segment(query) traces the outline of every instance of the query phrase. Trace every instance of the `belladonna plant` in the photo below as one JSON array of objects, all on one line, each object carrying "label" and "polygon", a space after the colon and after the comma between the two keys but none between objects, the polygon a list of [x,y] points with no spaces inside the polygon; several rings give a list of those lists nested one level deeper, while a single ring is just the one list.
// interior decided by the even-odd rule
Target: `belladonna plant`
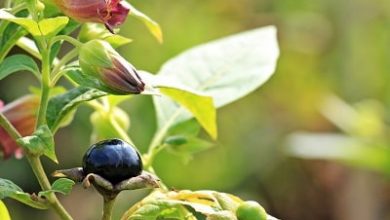
[{"label": "belladonna plant", "polygon": [[[32,93],[14,101],[0,106],[0,145],[4,159],[16,154],[18,158],[23,154],[29,163],[41,189],[37,192],[25,192],[10,180],[0,178],[0,199],[11,198],[37,209],[52,209],[60,219],[73,219],[57,197],[57,192],[66,195],[70,193],[74,184],[79,183],[86,188],[92,186],[103,196],[103,220],[111,219],[115,199],[122,190],[150,189],[147,196],[132,206],[122,215],[122,219],[184,219],[188,220],[205,219],[255,220],[274,219],[256,202],[249,202],[227,193],[205,190],[192,191],[184,189],[170,190],[171,186],[160,180],[154,161],[162,151],[175,154],[180,162],[196,158],[196,154],[214,146],[217,138],[217,109],[241,98],[258,88],[270,78],[275,69],[279,53],[275,27],[266,27],[248,31],[207,43],[188,50],[166,62],[158,73],[150,73],[137,69],[115,49],[132,41],[124,36],[108,32],[104,26],[112,32],[123,23],[128,15],[133,16],[144,22],[153,35],[161,42],[162,33],[158,24],[126,1],[114,0],[53,0],[59,8],[43,7],[39,0],[19,1],[4,0],[6,9],[0,9],[0,33],[8,33],[0,36],[0,80],[21,70],[33,73],[41,88],[31,89]],[[57,157],[56,134],[73,120],[80,104],[91,108],[92,146],[84,156],[82,168],[82,155],[71,155],[79,159],[80,166],[57,170],[53,175],[60,178],[51,183],[41,162],[41,157],[46,156],[61,167],[61,157]],[[127,110],[122,108],[121,102],[131,102],[134,95],[152,95],[157,120],[150,120],[143,114],[129,116]],[[133,141],[129,131],[140,129],[132,126],[131,117],[148,124],[144,127],[157,128],[152,138],[141,143],[150,143],[140,149]],[[10,55],[11,48],[17,45],[27,53]],[[72,48],[59,57],[64,42],[70,43]],[[131,55],[148,58],[143,51]],[[0,211],[0,216],[5,216],[5,208],[2,204]],[[184,174],[181,178],[195,178]],[[199,136],[201,127],[205,135]],[[69,152],[64,149],[57,152]],[[162,52],[156,49],[154,53]]]}]

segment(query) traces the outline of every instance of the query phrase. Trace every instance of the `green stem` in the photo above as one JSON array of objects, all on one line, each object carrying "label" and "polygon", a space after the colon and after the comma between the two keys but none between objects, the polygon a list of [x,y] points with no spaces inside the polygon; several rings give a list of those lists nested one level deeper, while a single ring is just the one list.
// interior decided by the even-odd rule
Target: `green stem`
[{"label": "green stem", "polygon": [[[50,49],[44,41],[39,42],[39,46],[42,56],[42,74],[41,93],[41,97],[36,126],[36,130],[40,126],[46,124],[46,113],[49,99],[50,87]],[[40,160],[39,155],[32,155],[27,152],[26,156],[40,185],[43,190],[51,190],[51,185],[47,177]],[[62,219],[67,220],[71,220],[72,218],[60,203],[55,194],[52,192],[47,196],[51,206]]]},{"label": "green stem", "polygon": [[[26,157],[30,164],[34,173],[37,178],[40,185],[43,190],[49,190],[51,189],[51,185],[46,175],[41,162],[38,156],[26,154]],[[53,192],[47,195],[48,202],[49,201],[51,206],[61,218],[61,219],[66,220],[72,220],[72,218],[61,204]]]},{"label": "green stem", "polygon": [[102,220],[111,220],[112,218],[112,214],[115,201],[116,197],[112,198],[110,198],[104,197],[104,204]]},{"label": "green stem", "polygon": [[[26,157],[30,164],[34,173],[37,178],[40,185],[43,190],[50,190],[51,186],[49,181],[45,173],[40,160],[38,156],[32,155],[26,153]],[[61,218],[62,219],[67,220],[71,220],[72,218],[66,211],[62,205],[59,202],[54,193],[50,193],[47,198],[49,202],[51,207],[56,211]],[[0,124],[3,129],[7,131],[8,134],[15,140],[16,140],[22,137],[20,134],[4,115],[3,113],[0,113]]]},{"label": "green stem", "polygon": [[178,116],[182,113],[180,109],[175,112],[175,113],[170,119],[170,120],[166,122],[164,126],[157,131],[152,140],[149,146],[147,155],[146,156],[147,160],[144,166],[145,168],[146,169],[150,169],[148,168],[152,167],[153,161],[156,155],[162,150],[164,146],[159,147],[161,144],[169,129]]},{"label": "green stem", "polygon": [[37,123],[36,124],[36,128],[46,123],[46,112],[48,104],[49,99],[50,85],[50,50],[45,48],[44,47],[41,51],[42,55],[42,76],[41,95],[40,106],[39,106]]},{"label": "green stem", "polygon": [[54,86],[57,82],[62,76],[65,72],[60,70],[62,69],[61,68],[73,59],[78,56],[78,49],[73,49],[73,50],[66,54],[58,63],[53,69],[51,74],[53,77],[51,81],[51,86]]},{"label": "green stem", "polygon": [[20,134],[10,122],[4,115],[1,111],[0,114],[0,126],[15,140],[16,140],[22,137]]},{"label": "green stem", "polygon": [[84,44],[82,43],[76,39],[72,37],[65,35],[60,35],[53,37],[51,40],[51,44],[52,46],[55,42],[64,40],[65,41],[69,42],[70,43],[74,46],[77,47],[77,48],[82,46]]}]

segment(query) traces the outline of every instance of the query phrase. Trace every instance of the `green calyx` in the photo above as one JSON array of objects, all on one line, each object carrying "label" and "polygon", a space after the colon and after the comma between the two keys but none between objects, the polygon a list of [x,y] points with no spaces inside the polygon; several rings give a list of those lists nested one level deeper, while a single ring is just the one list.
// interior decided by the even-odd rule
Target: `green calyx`
[{"label": "green calyx", "polygon": [[79,51],[79,62],[80,66],[85,74],[92,75],[97,75],[105,68],[109,68],[113,67],[112,61],[113,57],[118,54],[107,42],[100,40],[91,40],[82,46]]}]

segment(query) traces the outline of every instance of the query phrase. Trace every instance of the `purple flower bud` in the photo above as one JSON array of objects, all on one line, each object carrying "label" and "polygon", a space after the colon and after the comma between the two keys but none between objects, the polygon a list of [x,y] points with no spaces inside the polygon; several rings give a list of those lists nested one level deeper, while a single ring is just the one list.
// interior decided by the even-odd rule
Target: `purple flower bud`
[{"label": "purple flower bud", "polygon": [[79,63],[83,73],[95,79],[96,83],[95,88],[114,94],[118,94],[122,95],[129,94],[138,94],[144,91],[145,85],[134,67],[112,48],[110,44],[101,40],[93,40],[86,43],[80,48],[79,55]]},{"label": "purple flower bud", "polygon": [[[36,121],[36,110],[39,105],[39,99],[37,96],[29,95],[18,99],[4,106],[3,106],[1,101],[0,103],[0,110],[22,136],[27,136],[33,133]],[[23,155],[22,150],[18,145],[6,131],[0,126],[0,147],[3,153],[3,157],[6,159],[10,157],[13,153],[17,159]]]},{"label": "purple flower bud", "polygon": [[124,23],[130,10],[128,3],[123,0],[54,0],[54,3],[62,10],[64,14],[80,22],[90,22],[103,23],[112,33],[114,28]]}]

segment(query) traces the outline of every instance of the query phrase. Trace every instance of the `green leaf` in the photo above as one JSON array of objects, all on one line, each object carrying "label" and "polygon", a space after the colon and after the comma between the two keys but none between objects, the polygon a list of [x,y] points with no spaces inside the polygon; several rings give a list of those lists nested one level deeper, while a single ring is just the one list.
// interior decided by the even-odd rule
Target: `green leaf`
[{"label": "green leaf", "polygon": [[17,24],[21,26],[34,36],[40,36],[41,34],[40,30],[38,25],[33,19],[29,18],[16,17],[3,9],[0,9],[0,20],[6,20]]},{"label": "green leaf", "polygon": [[[217,108],[223,106],[241,98],[258,88],[270,78],[274,71],[279,53],[276,35],[276,29],[273,27],[266,27],[249,31],[228,37],[199,46],[189,50],[174,58],[167,62],[158,73],[157,77],[168,79],[193,90],[212,97]],[[165,97],[154,97],[159,128],[170,126],[189,119],[191,115],[182,111],[174,102]]]},{"label": "green leaf", "polygon": [[144,23],[151,33],[158,41],[160,43],[164,42],[163,41],[163,34],[159,24],[143,13],[130,4],[128,4],[130,8],[130,16],[132,16],[140,20]]},{"label": "green leaf", "polygon": [[83,87],[78,87],[71,90],[64,94],[56,96],[50,99],[47,111],[47,122],[49,127],[52,131],[56,130],[64,119],[80,104],[84,102],[92,100],[106,95],[104,92],[94,89]]},{"label": "green leaf", "polygon": [[20,71],[28,71],[32,73],[39,79],[40,79],[40,72],[38,67],[34,60],[30,57],[25,55],[23,55],[17,54],[19,55],[15,55],[7,57],[1,64],[0,62],[0,80],[1,80],[6,77],[13,73]]},{"label": "green leaf", "polygon": [[61,29],[65,27],[69,20],[69,18],[64,16],[53,18],[49,18],[42,20],[38,23],[33,20],[34,19],[28,18],[16,17],[13,15],[7,12],[3,9],[1,9],[0,12],[0,19],[9,21],[17,24],[21,26],[27,30],[30,34],[36,37],[41,36],[48,37],[55,36]]},{"label": "green leaf", "polygon": [[43,196],[47,197],[49,193],[50,194],[52,192],[60,193],[64,195],[68,195],[72,189],[73,185],[75,185],[75,182],[72,180],[65,178],[59,178],[61,179],[57,179],[52,185],[51,189],[46,191],[40,191],[38,195],[42,197]]},{"label": "green leaf", "polygon": [[58,161],[55,152],[54,139],[51,131],[47,125],[42,125],[30,136],[23,137],[17,140],[17,142],[31,153],[38,155],[42,155],[43,154],[55,162],[58,163]]},{"label": "green leaf", "polygon": [[[18,39],[27,34],[27,32],[25,29],[14,23],[11,23],[3,21],[1,26],[4,28],[5,25],[5,30],[1,31],[0,36],[0,63],[5,58],[8,53],[18,40]],[[23,17],[23,16],[27,16],[28,12],[24,10],[18,13],[17,14],[17,15]]]},{"label": "green leaf", "polygon": [[0,200],[1,200],[7,197],[11,198],[18,201],[35,208],[40,209],[46,209],[49,207],[44,203],[42,202],[37,199],[34,200],[30,194],[23,192],[23,190],[11,181],[9,180],[0,178]]},{"label": "green leaf", "polygon": [[192,159],[193,154],[195,154],[201,152],[210,148],[214,146],[215,144],[205,140],[192,136],[177,135],[175,136],[170,136],[165,139],[164,143],[168,145],[169,147],[170,152],[177,154],[183,158],[185,163]]},{"label": "green leaf", "polygon": [[39,36],[52,37],[56,35],[68,24],[69,20],[69,18],[65,16],[59,16],[61,17],[49,18],[45,19],[40,21],[38,25],[39,25],[40,32],[41,34],[36,36]]},{"label": "green leaf", "polygon": [[22,192],[23,190],[18,186],[11,181],[9,180],[0,178],[0,200],[4,199],[4,198],[8,197],[14,193],[15,192]]},{"label": "green leaf", "polygon": [[169,97],[177,102],[191,112],[194,116],[213,139],[217,139],[216,111],[213,102],[212,98],[208,96],[200,95],[183,90],[178,89],[174,88],[160,88],[161,93]]},{"label": "green leaf", "polygon": [[0,203],[0,219],[5,220],[11,220],[11,218],[9,214],[8,210],[4,203],[1,200]]}]

